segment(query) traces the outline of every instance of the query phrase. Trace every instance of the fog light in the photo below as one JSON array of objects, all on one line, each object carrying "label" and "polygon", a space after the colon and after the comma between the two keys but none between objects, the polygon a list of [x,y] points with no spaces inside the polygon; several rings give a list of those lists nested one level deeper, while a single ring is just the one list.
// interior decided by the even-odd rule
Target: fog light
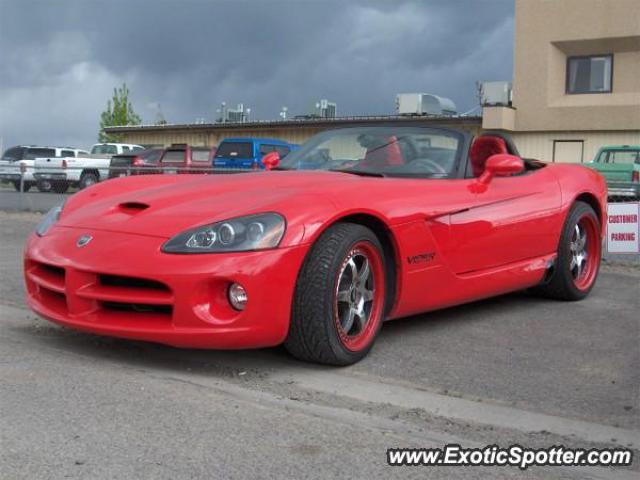
[{"label": "fog light", "polygon": [[245,309],[248,298],[246,291],[240,284],[234,283],[229,287],[228,295],[229,301],[233,307],[237,310],[241,311]]}]

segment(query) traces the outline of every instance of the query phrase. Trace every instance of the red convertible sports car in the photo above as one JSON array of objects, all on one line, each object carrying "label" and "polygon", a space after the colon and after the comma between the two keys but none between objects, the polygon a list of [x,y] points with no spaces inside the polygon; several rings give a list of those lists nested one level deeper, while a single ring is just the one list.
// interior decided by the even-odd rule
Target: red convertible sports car
[{"label": "red convertible sports car", "polygon": [[297,358],[326,364],[347,365],[362,359],[371,348],[384,321],[524,289],[562,300],[581,300],[591,291],[599,270],[607,190],[603,178],[593,170],[574,165],[550,164],[521,158],[511,141],[497,132],[476,136],[450,129],[408,126],[398,122],[379,126],[352,127],[322,132],[280,162],[275,152],[264,158],[271,171],[228,175],[173,175],[139,176],[110,180],[79,192],[48,213],[26,244],[24,265],[29,305],[33,310],[56,323],[88,332],[192,348],[235,349],[283,345]]}]

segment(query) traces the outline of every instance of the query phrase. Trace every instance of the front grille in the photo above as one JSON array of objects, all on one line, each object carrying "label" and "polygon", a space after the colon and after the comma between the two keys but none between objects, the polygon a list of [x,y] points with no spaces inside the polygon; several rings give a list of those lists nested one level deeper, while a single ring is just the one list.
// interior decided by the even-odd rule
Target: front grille
[{"label": "front grille", "polygon": [[40,264],[40,269],[54,276],[64,279],[65,273],[65,272],[64,268],[58,267],[53,265],[45,264]]},{"label": "front grille", "polygon": [[32,261],[25,262],[25,271],[28,291],[37,296],[40,300],[48,305],[53,310],[58,313],[64,314],[68,313],[65,289],[65,280],[66,274],[65,269],[58,266]]},{"label": "front grille", "polygon": [[138,304],[132,303],[110,302],[101,302],[103,309],[125,312],[142,313],[155,313],[165,315],[171,315],[173,310],[172,306],[168,305],[160,305]]},{"label": "front grille", "polygon": [[[168,286],[156,280],[83,271],[29,260],[24,264],[29,293],[46,307],[61,315],[73,315],[98,314],[98,318],[107,322],[134,319],[138,318],[146,322],[152,321],[171,322],[174,299],[173,294]],[[104,312],[104,317],[100,317],[100,312]]]},{"label": "front grille", "polygon": [[99,278],[101,284],[106,286],[123,287],[137,289],[137,288],[144,289],[151,289],[169,291],[168,287],[160,282],[152,280],[139,278],[101,274]]}]

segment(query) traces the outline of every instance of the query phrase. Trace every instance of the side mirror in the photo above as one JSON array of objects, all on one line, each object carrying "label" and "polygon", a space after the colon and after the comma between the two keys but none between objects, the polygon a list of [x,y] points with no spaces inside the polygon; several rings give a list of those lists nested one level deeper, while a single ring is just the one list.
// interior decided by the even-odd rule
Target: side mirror
[{"label": "side mirror", "polygon": [[526,169],[523,160],[519,157],[508,154],[496,154],[488,158],[485,165],[485,169],[481,176],[478,178],[478,182],[486,185],[496,176],[501,177],[508,176],[520,173]]},{"label": "side mirror", "polygon": [[278,152],[274,151],[268,153],[262,158],[262,162],[264,165],[266,170],[270,170],[277,167],[279,165],[280,161],[280,157]]}]

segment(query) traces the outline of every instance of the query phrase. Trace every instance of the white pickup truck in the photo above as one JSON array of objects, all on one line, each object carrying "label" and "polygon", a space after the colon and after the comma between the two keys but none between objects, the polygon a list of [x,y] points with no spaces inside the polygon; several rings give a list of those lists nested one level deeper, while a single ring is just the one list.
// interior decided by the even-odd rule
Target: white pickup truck
[{"label": "white pickup truck", "polygon": [[36,158],[34,166],[34,176],[38,186],[41,191],[52,189],[60,193],[66,192],[71,185],[82,189],[109,177],[110,160],[113,155],[136,151],[142,151],[144,147],[132,144],[112,143],[100,143],[94,145],[87,156]]},{"label": "white pickup truck", "polygon": [[13,184],[16,190],[20,191],[22,177],[22,187],[23,191],[27,191],[37,183],[34,177],[34,167],[35,159],[39,157],[65,157],[72,158],[82,155],[88,155],[88,151],[67,147],[50,147],[28,146],[22,146],[9,147],[3,154],[0,160],[0,181]]}]

